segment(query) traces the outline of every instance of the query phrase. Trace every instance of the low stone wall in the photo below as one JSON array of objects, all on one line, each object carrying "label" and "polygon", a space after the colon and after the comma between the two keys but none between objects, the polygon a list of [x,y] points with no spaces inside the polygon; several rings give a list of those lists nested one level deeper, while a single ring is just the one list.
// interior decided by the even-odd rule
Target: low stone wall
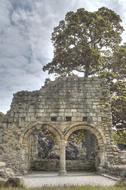
[{"label": "low stone wall", "polygon": [[53,160],[55,159],[50,160],[46,159],[48,160],[44,159],[46,160],[36,160],[31,162],[31,167],[29,168],[33,171],[58,171],[59,169],[59,160],[57,159]]},{"label": "low stone wall", "polygon": [[83,160],[68,160],[67,159],[66,164],[67,171],[95,171],[96,170],[95,167],[94,162],[90,162]]},{"label": "low stone wall", "polygon": [[111,174],[109,175],[119,176],[123,178],[124,177],[126,177],[126,165],[111,165],[113,166],[109,166],[107,169],[107,173]]},{"label": "low stone wall", "polygon": [[[57,159],[51,159],[49,160],[40,160],[32,161],[31,164],[31,170],[34,171],[59,171],[59,160]],[[92,162],[93,163],[83,160],[66,160],[66,167],[67,171],[94,171],[95,169],[94,163]]]}]

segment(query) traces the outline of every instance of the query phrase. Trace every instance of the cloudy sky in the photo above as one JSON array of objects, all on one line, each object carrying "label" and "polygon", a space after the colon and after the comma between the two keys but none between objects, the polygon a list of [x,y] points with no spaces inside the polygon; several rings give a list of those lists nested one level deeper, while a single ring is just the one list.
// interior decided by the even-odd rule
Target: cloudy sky
[{"label": "cloudy sky", "polygon": [[[21,90],[36,90],[40,88],[44,81],[47,77],[47,73],[42,73],[42,65],[46,64],[52,58],[53,54],[53,48],[50,40],[53,29],[58,23],[65,15],[68,11],[83,7],[90,11],[95,11],[100,7],[105,6],[112,9],[117,12],[122,17],[123,23],[124,28],[126,28],[126,0],[94,0],[90,1],[84,0],[23,0],[0,0],[0,111],[5,113],[9,108],[13,94],[14,93]],[[126,33],[124,31],[123,37],[125,41]]]}]

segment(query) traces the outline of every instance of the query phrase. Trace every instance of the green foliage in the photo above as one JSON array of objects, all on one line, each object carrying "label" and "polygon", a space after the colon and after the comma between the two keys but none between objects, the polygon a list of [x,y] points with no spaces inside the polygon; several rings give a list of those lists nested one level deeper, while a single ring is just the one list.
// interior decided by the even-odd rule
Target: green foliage
[{"label": "green foliage", "polygon": [[111,69],[113,73],[116,73],[116,78],[119,80],[124,80],[126,76],[126,43],[122,44],[124,45],[117,46],[119,47],[115,49],[113,53],[113,55],[111,60],[112,64],[111,65]]},{"label": "green foliage", "polygon": [[[116,79],[116,82],[111,84],[111,91],[113,95],[112,102],[112,107],[113,121],[113,125],[117,127],[118,128],[126,128],[126,44],[119,46],[114,52],[111,60],[112,64],[111,65],[111,73],[114,73],[115,75],[113,79]],[[126,137],[125,135],[124,138]]]},{"label": "green foliage", "polygon": [[112,84],[111,87],[111,93],[113,93],[112,102],[112,111],[113,121],[113,125],[117,128],[126,128],[126,82],[124,81],[118,81],[117,79],[117,82]]},{"label": "green foliage", "polygon": [[126,44],[118,46],[116,49],[115,48],[112,55],[110,58],[109,64],[108,68],[101,72],[100,75],[103,78],[105,78],[110,86],[110,88],[112,99],[111,103],[112,107],[113,125],[114,127],[119,128],[126,128]]},{"label": "green foliage", "polygon": [[94,12],[89,12],[82,8],[77,10],[77,12],[71,12],[73,11],[67,13],[64,20],[59,22],[58,26],[54,28],[54,32],[52,34],[52,40],[54,47],[54,57],[52,61],[43,67],[44,71],[48,70],[49,73],[55,73],[61,75],[69,75],[75,70],[83,72],[87,78],[90,75],[92,75],[106,67],[107,65],[108,56],[115,47],[122,41],[120,36],[124,28],[121,25],[121,20],[119,16],[113,11],[105,7],[103,7]]},{"label": "green foliage", "polygon": [[126,144],[126,130],[117,130],[119,131],[114,131],[113,133],[113,137],[116,144]]},{"label": "green foliage", "polygon": [[19,188],[25,188],[24,181],[20,178],[9,178],[6,182],[4,186],[10,188],[8,187]]},{"label": "green foliage", "polygon": [[0,190],[2,187],[6,187],[5,186],[6,181],[2,180],[0,180]]},{"label": "green foliage", "polygon": [[116,186],[117,187],[121,187],[126,188],[126,179],[125,178],[120,180],[116,183],[115,187]]},{"label": "green foliage", "polygon": [[1,189],[5,190],[9,189],[7,190],[11,189],[9,190],[14,189],[17,190],[15,189],[19,190],[18,189],[22,190],[20,189],[25,190],[26,188],[22,179],[16,178],[9,178],[8,180],[4,180],[0,179],[0,189],[3,190]]}]

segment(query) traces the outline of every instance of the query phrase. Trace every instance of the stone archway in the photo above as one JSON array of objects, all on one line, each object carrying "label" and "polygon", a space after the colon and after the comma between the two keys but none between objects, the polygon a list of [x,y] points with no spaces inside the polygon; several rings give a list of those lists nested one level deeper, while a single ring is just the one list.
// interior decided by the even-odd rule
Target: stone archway
[{"label": "stone archway", "polygon": [[69,137],[67,141],[66,152],[66,167],[67,171],[88,171],[92,172],[96,171],[96,165],[95,161],[96,157],[96,154],[98,150],[98,143],[96,138],[95,135],[88,130],[83,129],[79,129],[79,130],[74,131]]},{"label": "stone archway", "polygon": [[74,131],[83,130],[81,129],[89,131],[96,137],[98,144],[98,148],[96,153],[96,157],[95,161],[96,169],[103,167],[104,167],[104,166],[106,162],[106,150],[105,152],[106,146],[106,140],[101,131],[95,127],[89,125],[85,125],[81,123],[77,123],[79,124],[75,124],[66,129],[64,134],[65,136],[64,135],[65,139],[65,142],[67,142],[72,133],[76,132]]},{"label": "stone archway", "polygon": [[[20,141],[22,145],[22,155],[24,158],[24,166],[26,171],[29,171],[30,167],[31,160],[31,156],[32,154],[32,157],[36,156],[34,155],[33,156],[32,153],[31,153],[33,149],[34,149],[34,150],[33,153],[35,154],[35,145],[36,147],[35,141],[33,137],[34,131],[38,131],[45,130],[45,129],[49,131],[53,136],[54,138],[55,136],[57,146],[59,146],[59,150],[61,150],[60,145],[61,143],[60,142],[62,141],[63,137],[62,133],[54,126],[49,124],[38,122],[34,122],[36,123],[30,124],[27,126],[28,129],[24,131],[23,135],[21,137]],[[60,151],[59,153],[60,159],[61,161],[61,156]],[[30,147],[31,145],[32,143],[32,148]]]},{"label": "stone archway", "polygon": [[75,131],[82,129],[89,130],[90,131],[96,136],[101,149],[104,148],[105,144],[106,144],[106,140],[104,136],[100,130],[95,127],[93,127],[93,126],[81,123],[79,123],[77,124],[71,125],[70,127],[66,129],[64,134],[65,136],[65,140],[67,141],[70,135]]}]

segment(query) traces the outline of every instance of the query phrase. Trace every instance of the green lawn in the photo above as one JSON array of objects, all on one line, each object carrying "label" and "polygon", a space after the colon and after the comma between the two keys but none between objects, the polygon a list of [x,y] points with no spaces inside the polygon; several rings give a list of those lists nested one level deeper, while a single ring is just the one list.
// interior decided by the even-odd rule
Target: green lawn
[{"label": "green lawn", "polygon": [[100,186],[92,186],[88,185],[82,186],[65,186],[49,187],[33,188],[28,188],[24,187],[23,183],[20,183],[15,186],[15,188],[9,185],[11,184],[4,181],[2,182],[1,180],[0,185],[0,190],[126,190],[126,180],[121,180],[117,182],[115,186],[106,187]]},{"label": "green lawn", "polygon": [[[84,186],[78,187],[80,186],[69,187],[65,186],[67,187],[46,187],[38,188],[34,188],[30,189],[32,188],[28,189],[29,190],[126,190],[126,186],[122,187],[105,187],[93,186],[95,187],[91,186]],[[2,188],[1,186],[0,190],[27,190],[26,188]]]}]

